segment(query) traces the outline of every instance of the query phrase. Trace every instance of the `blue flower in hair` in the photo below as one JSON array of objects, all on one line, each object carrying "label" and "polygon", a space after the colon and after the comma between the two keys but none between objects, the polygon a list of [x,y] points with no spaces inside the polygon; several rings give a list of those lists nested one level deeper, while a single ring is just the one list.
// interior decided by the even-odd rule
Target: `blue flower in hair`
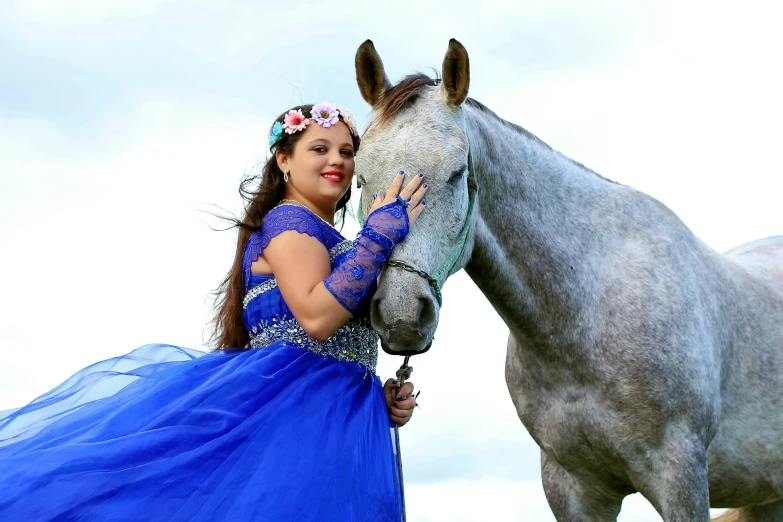
[{"label": "blue flower in hair", "polygon": [[283,124],[278,121],[276,121],[272,129],[269,141],[269,145],[272,146],[279,140],[282,135],[284,131]]}]

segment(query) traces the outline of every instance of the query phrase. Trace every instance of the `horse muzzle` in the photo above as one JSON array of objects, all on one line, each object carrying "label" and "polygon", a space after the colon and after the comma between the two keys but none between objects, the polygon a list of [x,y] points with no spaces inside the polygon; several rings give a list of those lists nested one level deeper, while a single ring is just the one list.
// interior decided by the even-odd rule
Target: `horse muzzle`
[{"label": "horse muzzle", "polygon": [[429,287],[415,280],[405,282],[411,284],[390,286],[382,283],[372,300],[370,312],[372,325],[380,337],[382,349],[389,354],[398,355],[412,355],[426,352],[431,346],[438,319],[439,307]]}]

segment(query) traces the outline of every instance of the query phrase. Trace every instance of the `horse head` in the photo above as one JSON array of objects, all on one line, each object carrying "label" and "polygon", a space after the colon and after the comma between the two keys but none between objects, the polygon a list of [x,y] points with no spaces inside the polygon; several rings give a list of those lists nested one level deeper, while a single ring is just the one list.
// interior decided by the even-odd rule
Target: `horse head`
[{"label": "horse head", "polygon": [[383,194],[396,174],[402,169],[409,178],[421,172],[429,187],[425,201],[426,209],[413,226],[407,238],[396,247],[379,280],[378,288],[371,305],[372,324],[380,336],[383,349],[391,354],[414,354],[426,351],[431,344],[438,321],[441,304],[440,289],[448,276],[463,267],[470,257],[471,236],[470,231],[472,209],[475,203],[475,181],[470,175],[469,147],[463,104],[467,98],[469,83],[469,64],[467,51],[453,38],[443,61],[442,79],[433,79],[421,74],[408,76],[395,86],[391,86],[379,55],[370,39],[360,46],[356,55],[357,80],[362,96],[372,107],[373,120],[364,135],[356,166],[357,179],[362,189],[361,215],[366,215],[374,193]]}]

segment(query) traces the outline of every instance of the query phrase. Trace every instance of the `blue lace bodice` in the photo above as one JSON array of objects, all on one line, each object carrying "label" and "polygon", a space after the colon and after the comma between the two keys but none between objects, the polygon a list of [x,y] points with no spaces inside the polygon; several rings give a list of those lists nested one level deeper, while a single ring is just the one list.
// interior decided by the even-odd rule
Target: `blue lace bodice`
[{"label": "blue lace bodice", "polygon": [[313,352],[341,360],[354,361],[374,372],[377,360],[377,335],[369,325],[369,303],[372,291],[365,297],[352,317],[328,339],[322,342],[310,337],[298,323],[283,298],[273,275],[252,274],[250,268],[273,238],[285,231],[292,230],[315,237],[329,252],[332,270],[354,251],[354,242],[346,240],[339,232],[302,207],[291,205],[281,205],[271,210],[265,217],[261,229],[253,234],[246,245],[243,257],[243,270],[246,293],[243,302],[243,322],[251,337],[250,346],[254,348],[262,348],[274,342],[282,340]]}]

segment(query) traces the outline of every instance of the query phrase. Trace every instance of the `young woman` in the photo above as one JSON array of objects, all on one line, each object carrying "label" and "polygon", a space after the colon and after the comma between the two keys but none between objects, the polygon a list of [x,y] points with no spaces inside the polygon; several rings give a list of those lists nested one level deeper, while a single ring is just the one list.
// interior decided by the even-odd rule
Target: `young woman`
[{"label": "young woman", "polygon": [[377,337],[368,324],[368,305],[380,268],[424,208],[425,185],[420,174],[404,186],[401,172],[384,195],[377,197],[356,240],[347,242],[333,226],[335,214],[348,203],[359,137],[351,114],[326,102],[313,106],[296,107],[277,118],[270,134],[271,157],[265,166],[258,189],[251,192],[241,224],[235,262],[218,293],[215,337],[218,350],[208,354],[166,345],[146,345],[128,355],[93,365],[27,406],[0,417],[0,512],[5,520],[230,520],[317,521],[401,520],[400,488],[390,427],[407,423],[415,404],[409,382],[400,389],[391,379],[383,387],[374,372],[377,355]]}]

